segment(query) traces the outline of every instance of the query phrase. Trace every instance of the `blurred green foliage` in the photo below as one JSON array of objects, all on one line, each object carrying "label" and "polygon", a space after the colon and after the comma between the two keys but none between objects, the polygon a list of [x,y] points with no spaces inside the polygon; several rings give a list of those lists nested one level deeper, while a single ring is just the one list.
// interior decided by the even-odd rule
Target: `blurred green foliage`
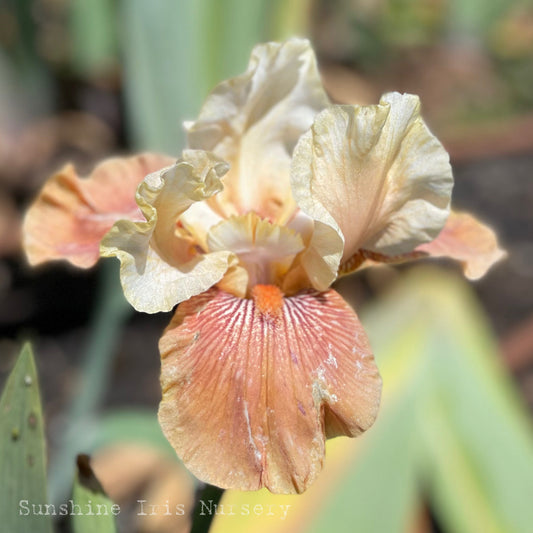
[{"label": "blurred green foliage", "polygon": [[506,112],[530,109],[533,105],[533,8],[533,0],[496,0],[488,2],[484,0],[381,0],[373,2],[365,0],[318,0],[317,4],[327,11],[334,12],[333,18],[336,24],[332,25],[343,36],[343,60],[355,65],[366,74],[377,75],[412,56],[414,61],[423,61],[423,55],[432,50],[471,50],[485,59],[506,89],[505,101],[492,104]]}]

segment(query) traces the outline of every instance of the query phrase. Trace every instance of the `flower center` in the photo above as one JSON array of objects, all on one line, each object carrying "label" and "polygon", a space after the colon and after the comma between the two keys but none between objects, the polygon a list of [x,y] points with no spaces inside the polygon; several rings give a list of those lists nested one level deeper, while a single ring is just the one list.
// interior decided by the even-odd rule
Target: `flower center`
[{"label": "flower center", "polygon": [[271,223],[261,218],[254,211],[244,215],[234,216],[212,227],[207,235],[207,244],[210,252],[225,250],[233,252],[238,259],[241,267],[247,271],[247,287],[242,291],[235,291],[247,293],[256,285],[267,285],[280,284],[290,268],[295,257],[304,247],[301,237],[294,231],[286,227]]}]

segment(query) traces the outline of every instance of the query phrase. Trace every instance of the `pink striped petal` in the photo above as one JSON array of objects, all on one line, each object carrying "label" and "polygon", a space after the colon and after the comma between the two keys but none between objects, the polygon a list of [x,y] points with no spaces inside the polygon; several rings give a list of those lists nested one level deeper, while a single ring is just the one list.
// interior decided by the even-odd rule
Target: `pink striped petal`
[{"label": "pink striped petal", "polygon": [[54,259],[65,259],[74,265],[83,268],[89,268],[98,261],[100,240],[118,219],[145,220],[135,201],[135,192],[137,187],[147,174],[173,163],[173,158],[158,154],[147,153],[127,158],[111,158],[100,163],[86,179],[78,176],[73,166],[69,164],[48,180],[37,198],[27,212],[23,227],[23,243],[30,264],[34,265]]},{"label": "pink striped petal", "polygon": [[159,412],[160,423],[166,436],[188,468],[200,479],[225,488],[252,490],[266,487],[273,492],[285,493],[302,492],[313,482],[322,467],[326,438],[340,435],[357,436],[371,426],[377,414],[380,399],[381,381],[365,334],[355,313],[335,291],[320,292],[308,291],[285,299],[279,289],[269,284],[255,287],[252,299],[242,299],[216,289],[212,289],[181,304],[160,342],[163,397]]}]

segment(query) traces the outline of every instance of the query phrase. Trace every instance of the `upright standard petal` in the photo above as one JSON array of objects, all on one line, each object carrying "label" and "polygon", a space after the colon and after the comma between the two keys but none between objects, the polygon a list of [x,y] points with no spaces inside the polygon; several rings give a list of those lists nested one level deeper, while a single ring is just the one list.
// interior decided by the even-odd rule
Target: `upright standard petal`
[{"label": "upright standard petal", "polygon": [[187,125],[189,147],[212,151],[230,163],[231,169],[226,178],[224,191],[208,202],[224,217],[255,211],[263,218],[284,224],[295,209],[291,194],[289,177],[290,159],[299,136],[309,128],[316,114],[329,104],[321,83],[313,50],[307,40],[292,39],[284,43],[271,43],[255,46],[247,71],[242,75],[221,83],[208,98],[202,109],[198,120]]},{"label": "upright standard petal", "polygon": [[473,280],[483,277],[492,265],[506,257],[506,252],[500,248],[495,234],[491,229],[480,222],[474,217],[467,213],[458,213],[452,211],[443,229],[437,238],[431,242],[418,247],[416,251],[428,254],[432,257],[447,257],[457,260],[462,264],[466,277]]},{"label": "upright standard petal", "polygon": [[366,336],[356,315],[334,290],[321,293],[312,291],[285,298],[276,286],[256,286],[252,299],[244,299],[213,289],[182,304],[160,341],[163,396],[158,417],[164,433],[187,467],[200,479],[224,488],[254,490],[263,487],[278,493],[302,492],[312,483],[322,467],[326,437],[341,435],[357,436],[371,426],[377,414],[380,398],[381,382]]},{"label": "upright standard petal", "polygon": [[76,266],[86,268],[93,266],[99,258],[100,240],[118,219],[140,220],[144,219],[135,201],[135,190],[146,175],[171,164],[175,160],[165,155],[147,153],[132,157],[108,159],[99,164],[87,178],[80,178],[72,165],[67,165],[47,181],[39,195],[27,212],[23,228],[23,244],[30,264],[35,265],[49,260],[64,259]]},{"label": "upright standard petal", "polygon": [[106,257],[117,256],[121,263],[121,281],[126,298],[137,310],[152,313],[171,310],[174,305],[206,290],[219,281],[229,267],[236,263],[232,252],[222,251],[205,254],[197,247],[194,239],[180,223],[179,218],[193,203],[207,198],[223,189],[220,179],[229,168],[226,163],[212,154],[199,150],[185,150],[181,159],[173,166],[147,176],[138,188],[136,196],[137,203],[146,220],[142,222],[123,220],[117,222],[102,240],[101,255]]},{"label": "upright standard petal", "polygon": [[[319,226],[320,233],[338,231],[345,238],[342,258],[337,254],[331,264],[331,275],[335,275],[340,262],[346,261],[361,248],[388,255],[399,255],[411,252],[416,246],[434,239],[442,228],[448,215],[453,180],[448,155],[440,143],[430,132],[420,116],[419,101],[416,96],[392,93],[384,96],[377,106],[332,106],[318,115],[310,131],[303,135],[294,151],[291,179],[295,200],[303,211],[328,229]],[[303,260],[311,280],[316,261],[312,258],[322,256],[331,244],[326,238],[313,238]]]}]

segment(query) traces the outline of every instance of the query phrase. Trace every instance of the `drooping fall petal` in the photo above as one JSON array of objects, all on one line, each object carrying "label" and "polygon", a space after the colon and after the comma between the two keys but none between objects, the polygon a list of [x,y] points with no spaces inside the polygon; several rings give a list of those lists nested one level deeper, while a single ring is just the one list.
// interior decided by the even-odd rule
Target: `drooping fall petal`
[{"label": "drooping fall petal", "polygon": [[284,43],[269,43],[256,46],[253,50],[247,71],[240,76],[221,83],[206,100],[197,121],[187,125],[189,147],[212,151],[232,165],[226,178],[224,191],[208,202],[222,215],[227,216],[254,211],[263,218],[282,223],[289,218],[295,207],[291,194],[289,178],[290,159],[293,149],[301,134],[309,128],[317,112],[325,108],[329,103],[318,73],[315,56],[309,42],[302,39],[292,39]]},{"label": "drooping fall petal", "polygon": [[54,259],[64,259],[76,266],[86,268],[93,266],[98,260],[100,240],[118,219],[145,220],[135,201],[135,190],[146,175],[173,163],[174,159],[163,155],[147,153],[132,157],[108,159],[99,164],[87,178],[80,178],[71,164],[67,165],[47,181],[39,195],[27,212],[23,228],[24,247],[30,264],[35,265]]},{"label": "drooping fall petal", "polygon": [[494,263],[506,257],[506,252],[499,247],[495,233],[487,226],[468,213],[458,213],[452,211],[443,229],[437,238],[431,242],[418,247],[417,251],[426,253],[433,257],[449,257],[462,263],[466,277],[473,280],[481,278]]},{"label": "drooping fall petal", "polygon": [[174,318],[160,341],[163,398],[159,409],[159,420],[166,436],[188,468],[200,479],[225,488],[253,490],[265,487],[274,492],[302,492],[312,483],[322,467],[325,438],[340,435],[356,436],[367,429],[376,417],[380,398],[381,382],[366,336],[356,315],[335,291],[320,292],[308,291],[286,299],[276,286],[256,286],[252,299],[244,299],[213,289],[180,305]]},{"label": "drooping fall petal", "polygon": [[225,250],[205,254],[198,250],[192,237],[179,223],[179,218],[194,202],[202,201],[223,189],[220,179],[227,171],[228,165],[213,154],[199,150],[185,150],[175,165],[147,176],[138,188],[136,196],[137,203],[146,220],[142,222],[119,220],[104,237],[101,244],[101,255],[107,257],[117,256],[121,263],[121,281],[126,298],[137,310],[149,313],[171,310],[176,304],[204,291],[219,281],[225,273],[236,261],[232,252]]},{"label": "drooping fall petal", "polygon": [[[313,269],[324,269],[317,259],[327,254],[332,258],[329,278],[324,274],[316,288],[322,288],[333,281],[340,262],[352,256],[361,248],[388,255],[398,255],[411,252],[417,245],[434,239],[442,228],[448,215],[451,190],[453,181],[448,155],[437,139],[431,134],[421,118],[419,101],[416,96],[391,93],[384,96],[377,106],[332,106],[318,115],[310,131],[303,135],[295,148],[291,173],[293,192],[298,206],[318,224],[318,233],[302,256],[302,262],[313,282]],[[334,232],[340,233],[344,239],[344,251],[332,253],[332,241],[328,238]]]}]

